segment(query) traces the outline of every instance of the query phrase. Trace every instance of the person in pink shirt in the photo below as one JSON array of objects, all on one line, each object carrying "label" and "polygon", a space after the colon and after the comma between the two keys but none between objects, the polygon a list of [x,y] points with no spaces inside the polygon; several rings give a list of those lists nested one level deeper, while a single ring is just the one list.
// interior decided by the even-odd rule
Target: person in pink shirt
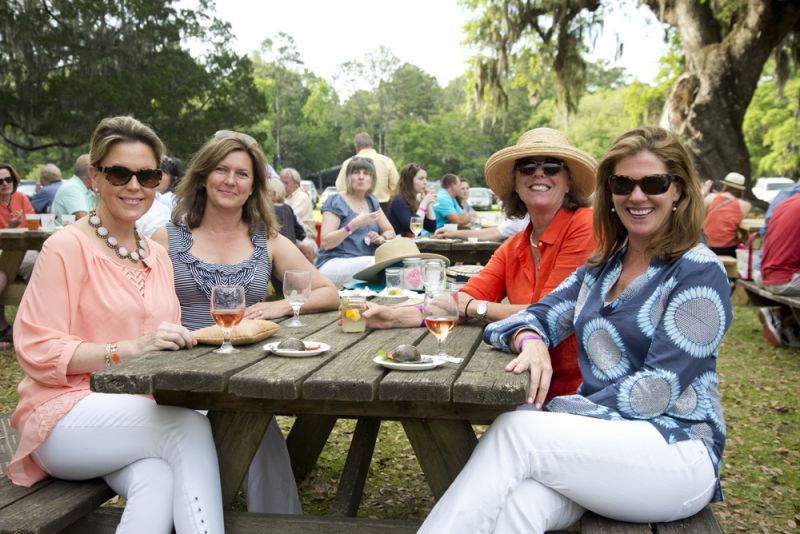
[{"label": "person in pink shirt", "polygon": [[101,477],[127,501],[117,532],[150,533],[188,532],[224,532],[219,472],[215,447],[207,417],[189,409],[159,405],[147,396],[90,392],[90,376],[95,371],[132,361],[148,352],[158,350],[178,350],[196,345],[188,330],[180,325],[180,306],[175,295],[171,263],[163,247],[136,232],[134,222],[150,208],[162,173],[157,167],[165,148],[153,130],[131,117],[113,117],[102,120],[92,135],[90,150],[90,177],[98,198],[97,210],[55,234],[45,242],[16,316],[14,335],[17,359],[26,375],[19,386],[19,402],[11,421],[19,435],[19,446],[6,471],[13,483],[28,487],[49,475],[70,481]]}]

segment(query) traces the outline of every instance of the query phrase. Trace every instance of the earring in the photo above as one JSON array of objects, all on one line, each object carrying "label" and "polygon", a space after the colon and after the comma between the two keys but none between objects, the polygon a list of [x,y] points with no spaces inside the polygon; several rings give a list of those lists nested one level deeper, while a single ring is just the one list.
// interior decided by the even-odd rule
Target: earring
[{"label": "earring", "polygon": [[616,213],[616,209],[613,207],[611,207],[611,211],[612,213]]},{"label": "earring", "polygon": [[677,211],[677,207],[676,204],[673,204],[672,208],[672,212],[676,212]]}]

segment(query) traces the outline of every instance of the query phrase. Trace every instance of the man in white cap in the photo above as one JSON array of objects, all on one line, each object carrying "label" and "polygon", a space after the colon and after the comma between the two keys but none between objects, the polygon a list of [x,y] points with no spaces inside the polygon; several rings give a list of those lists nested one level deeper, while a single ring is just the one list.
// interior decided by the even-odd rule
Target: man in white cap
[{"label": "man in white cap", "polygon": [[739,243],[737,230],[741,221],[751,209],[750,203],[741,198],[745,187],[745,176],[735,172],[729,172],[722,182],[722,190],[718,193],[711,193],[705,197],[706,215],[704,226],[704,232],[709,248],[719,256],[736,256],[736,249]]}]

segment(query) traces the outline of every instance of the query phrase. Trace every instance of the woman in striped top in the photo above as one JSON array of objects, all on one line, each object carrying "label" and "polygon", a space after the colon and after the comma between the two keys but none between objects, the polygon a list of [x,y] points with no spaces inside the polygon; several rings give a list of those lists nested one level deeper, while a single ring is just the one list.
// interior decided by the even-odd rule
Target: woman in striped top
[{"label": "woman in striped top", "polygon": [[[214,324],[209,308],[210,290],[215,285],[241,285],[245,287],[247,304],[245,319],[274,319],[293,314],[287,300],[264,302],[270,277],[281,280],[286,270],[302,270],[312,272],[312,293],[302,311],[306,313],[337,309],[338,295],[336,287],[313,267],[294,244],[279,233],[272,208],[267,195],[266,159],[256,141],[248,135],[230,131],[219,131],[197,152],[176,192],[178,200],[170,223],[153,233],[153,239],[166,247],[173,266],[176,292],[180,301],[183,325],[192,330]],[[302,513],[284,439],[274,419],[267,431],[248,475],[247,503],[250,511],[280,513]]]}]

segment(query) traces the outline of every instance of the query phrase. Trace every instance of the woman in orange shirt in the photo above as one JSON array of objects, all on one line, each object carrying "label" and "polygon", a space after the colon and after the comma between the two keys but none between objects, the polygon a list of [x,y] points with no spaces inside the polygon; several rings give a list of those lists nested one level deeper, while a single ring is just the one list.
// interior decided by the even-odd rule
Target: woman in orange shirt
[{"label": "woman in orange shirt", "polygon": [[[587,261],[596,244],[588,198],[594,188],[596,162],[591,156],[573,146],[563,133],[549,128],[537,128],[524,133],[515,145],[499,150],[486,161],[485,172],[488,185],[503,201],[505,216],[519,218],[529,213],[531,222],[526,230],[511,237],[496,251],[486,266],[459,291],[460,314],[462,318],[496,322],[524,309],[552,291],[568,276]],[[574,393],[581,381],[577,360],[577,343],[572,335],[551,352],[553,378],[548,397]],[[370,305],[364,314],[369,327],[412,326],[415,320],[419,323],[421,311],[409,307],[391,308]],[[500,303],[507,297],[509,304]]]}]

